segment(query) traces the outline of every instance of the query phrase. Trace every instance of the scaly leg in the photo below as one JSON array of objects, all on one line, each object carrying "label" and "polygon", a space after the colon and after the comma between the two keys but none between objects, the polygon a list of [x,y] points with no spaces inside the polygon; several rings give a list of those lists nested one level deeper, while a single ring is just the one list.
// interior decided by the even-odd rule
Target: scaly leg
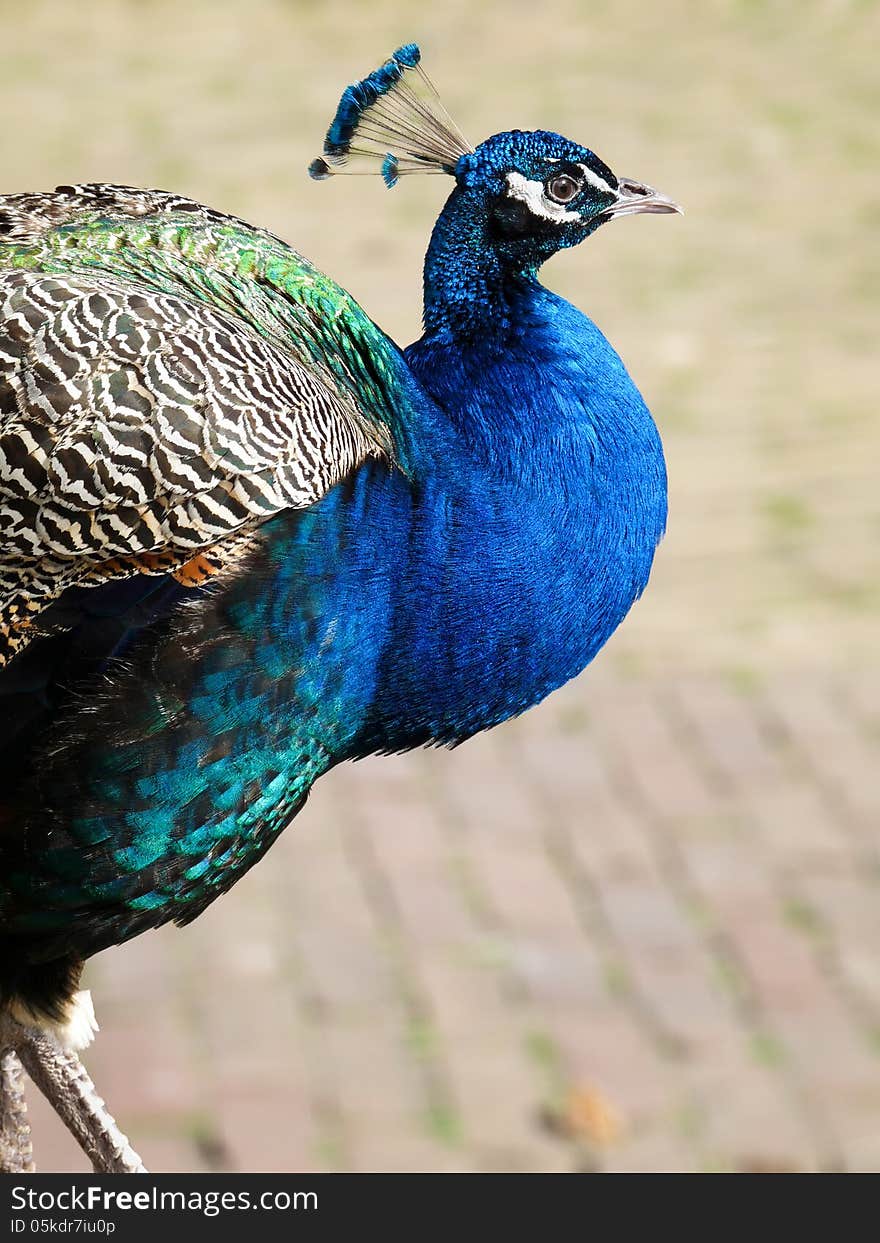
[{"label": "scaly leg", "polygon": [[23,1074],[20,1061],[13,1048],[7,1047],[0,1054],[0,1173],[31,1173],[35,1171],[23,1084]]},{"label": "scaly leg", "polygon": [[74,1136],[97,1173],[146,1173],[146,1169],[98,1095],[94,1086],[79,1058],[69,1045],[88,1043],[81,1033],[96,1030],[89,993],[79,993],[75,999],[69,1023],[61,1034],[76,1033],[76,1040],[59,1039],[54,1032],[22,1022],[8,1014],[3,1015],[0,1046],[14,1050],[30,1077]]}]

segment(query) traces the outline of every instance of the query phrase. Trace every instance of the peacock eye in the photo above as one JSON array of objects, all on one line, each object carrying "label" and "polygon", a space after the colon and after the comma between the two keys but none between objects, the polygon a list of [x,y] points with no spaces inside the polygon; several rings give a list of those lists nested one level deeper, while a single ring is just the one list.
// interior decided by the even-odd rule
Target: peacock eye
[{"label": "peacock eye", "polygon": [[546,189],[547,196],[557,203],[564,204],[571,202],[580,191],[581,185],[572,177],[566,174],[561,174],[552,178],[548,183]]}]

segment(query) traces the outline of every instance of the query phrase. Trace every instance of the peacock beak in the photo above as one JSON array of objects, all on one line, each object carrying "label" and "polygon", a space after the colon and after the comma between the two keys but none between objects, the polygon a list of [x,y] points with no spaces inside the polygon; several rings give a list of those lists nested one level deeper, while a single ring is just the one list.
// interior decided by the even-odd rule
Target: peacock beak
[{"label": "peacock beak", "polygon": [[670,213],[684,214],[682,207],[672,199],[660,193],[651,187],[628,178],[620,178],[618,184],[618,197],[616,202],[602,212],[602,219],[607,220],[630,214],[643,213],[661,214]]}]

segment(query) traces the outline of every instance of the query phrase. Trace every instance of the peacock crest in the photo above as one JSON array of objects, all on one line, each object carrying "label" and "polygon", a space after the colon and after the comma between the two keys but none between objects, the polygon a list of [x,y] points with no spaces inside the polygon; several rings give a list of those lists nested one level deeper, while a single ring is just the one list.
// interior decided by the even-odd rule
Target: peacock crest
[{"label": "peacock crest", "polygon": [[344,91],[324,142],[323,156],[313,160],[308,170],[313,179],[321,180],[338,173],[379,172],[389,189],[395,186],[401,176],[416,173],[453,173],[460,158],[472,150],[440,100],[439,94],[422,66],[420,49],[414,42],[397,49],[385,64]]}]

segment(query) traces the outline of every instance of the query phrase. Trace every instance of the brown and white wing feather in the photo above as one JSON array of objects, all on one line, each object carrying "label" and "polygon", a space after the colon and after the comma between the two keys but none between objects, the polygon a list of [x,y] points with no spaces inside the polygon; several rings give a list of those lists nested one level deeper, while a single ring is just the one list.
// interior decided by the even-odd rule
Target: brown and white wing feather
[{"label": "brown and white wing feather", "polygon": [[176,294],[158,292],[101,274],[62,274],[15,270],[0,274],[0,665],[28,642],[40,610],[70,584],[137,572],[166,573],[287,508],[311,505],[368,455],[382,453],[350,398],[234,314]]}]

